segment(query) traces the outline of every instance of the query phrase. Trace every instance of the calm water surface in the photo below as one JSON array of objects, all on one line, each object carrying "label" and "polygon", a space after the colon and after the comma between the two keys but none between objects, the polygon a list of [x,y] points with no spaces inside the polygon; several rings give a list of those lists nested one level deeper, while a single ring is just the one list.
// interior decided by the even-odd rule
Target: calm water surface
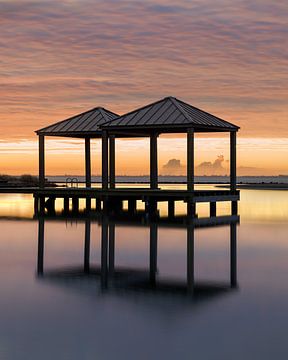
[{"label": "calm water surface", "polygon": [[[288,192],[242,190],[239,211],[241,225],[237,226],[237,287],[230,287],[230,226],[194,229],[194,263],[195,295],[186,293],[187,228],[158,226],[158,251],[156,283],[164,285],[156,288],[145,286],[145,279],[149,278],[150,240],[150,227],[142,225],[115,224],[115,269],[118,278],[112,285],[106,276],[100,276],[101,253],[102,225],[100,219],[47,219],[43,220],[33,219],[33,198],[25,195],[0,195],[0,359],[175,359],[285,359],[288,355],[287,331],[288,321]],[[90,262],[87,261],[87,229],[90,230]],[[202,204],[197,211],[200,217],[207,215],[208,207]],[[229,204],[223,204],[218,210],[219,215],[229,212]],[[177,212],[181,213],[182,205],[177,203]],[[166,210],[164,206],[159,211],[165,215]]]}]

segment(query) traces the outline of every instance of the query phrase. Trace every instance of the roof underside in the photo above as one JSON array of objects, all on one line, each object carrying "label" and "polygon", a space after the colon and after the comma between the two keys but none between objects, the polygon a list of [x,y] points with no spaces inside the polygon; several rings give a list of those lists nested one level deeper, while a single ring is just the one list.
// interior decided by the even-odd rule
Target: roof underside
[{"label": "roof underside", "polygon": [[117,118],[118,115],[110,111],[103,108],[97,107],[85,112],[62,121],[56,123],[49,126],[36,131],[38,135],[56,136],[73,137],[97,136],[101,136],[101,130],[99,126],[105,123]]},{"label": "roof underside", "polygon": [[216,131],[236,131],[240,128],[232,124],[213,115],[201,110],[173,97],[168,97],[161,100],[143,107],[121,116],[100,126],[102,129],[111,130],[131,131],[139,129],[147,131],[157,129],[161,132],[171,132],[183,130],[189,128],[194,128],[195,131],[203,132]]}]

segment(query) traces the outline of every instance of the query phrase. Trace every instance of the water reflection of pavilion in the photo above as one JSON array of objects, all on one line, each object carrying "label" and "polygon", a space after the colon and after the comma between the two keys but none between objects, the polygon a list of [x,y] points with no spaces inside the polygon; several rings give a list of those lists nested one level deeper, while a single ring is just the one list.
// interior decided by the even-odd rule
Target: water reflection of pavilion
[{"label": "water reflection of pavilion", "polygon": [[[85,218],[84,260],[83,265],[79,267],[51,270],[44,270],[44,253],[45,217],[39,217],[38,238],[38,250],[37,273],[38,278],[47,281],[60,285],[71,286],[75,285],[76,291],[80,278],[84,280],[104,291],[133,293],[166,294],[164,293],[183,295],[193,295],[193,299],[211,298],[237,288],[237,224],[239,221],[239,217],[231,216],[219,221],[208,219],[205,224],[197,219],[185,223],[162,219],[162,221],[148,221],[144,223],[130,217],[125,219],[114,217],[103,216],[97,220],[101,227],[101,260],[99,266],[91,266],[90,261],[91,223],[91,218]],[[213,283],[201,283],[195,280],[194,271],[194,238],[195,230],[200,227],[204,227],[219,226],[230,226],[230,281]],[[158,231],[159,227],[180,227],[186,230],[187,235],[186,260],[186,281],[164,280],[159,280],[157,271]],[[149,227],[149,263],[147,270],[143,270],[119,267],[115,261],[115,227],[130,224]]]}]

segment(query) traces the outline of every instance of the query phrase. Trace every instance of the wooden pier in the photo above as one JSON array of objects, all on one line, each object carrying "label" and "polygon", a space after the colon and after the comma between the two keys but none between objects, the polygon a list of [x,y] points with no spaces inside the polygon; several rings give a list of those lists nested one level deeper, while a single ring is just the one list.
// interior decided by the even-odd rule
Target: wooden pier
[{"label": "wooden pier", "polygon": [[[56,199],[62,199],[64,212],[68,213],[71,209],[74,213],[79,211],[79,199],[86,199],[86,210],[91,211],[91,199],[96,199],[96,206],[95,210],[100,211],[102,210],[109,213],[118,212],[122,211],[124,201],[128,202],[128,211],[134,214],[137,210],[137,201],[142,201],[145,205],[145,210],[148,214],[156,212],[158,203],[163,202],[167,203],[169,217],[175,217],[175,201],[181,201],[187,204],[187,215],[192,216],[196,216],[196,204],[205,202],[210,204],[210,216],[217,216],[217,202],[231,202],[231,214],[237,214],[237,202],[239,199],[239,191],[223,190],[199,190],[189,191],[185,190],[141,189],[137,188],[123,189],[111,189],[75,188],[41,188],[33,190],[35,214],[47,212],[52,213],[56,211],[55,205]],[[72,201],[72,209],[69,208]]]},{"label": "wooden pier", "polygon": [[[187,205],[187,216],[196,217],[196,204],[202,202],[208,202],[210,206],[210,215],[214,218],[217,214],[217,202],[230,201],[232,214],[237,214],[237,202],[239,198],[239,193],[236,189],[236,137],[239,127],[173,97],[167,97],[120,116],[108,110],[101,108],[95,108],[36,131],[39,138],[39,188],[33,192],[35,200],[35,213],[48,211],[54,213],[56,199],[62,198],[65,212],[69,211],[70,198],[72,201],[72,211],[79,212],[79,199],[86,198],[86,209],[91,210],[91,199],[96,199],[96,208],[105,212],[120,212],[123,208],[123,201],[128,201],[128,207],[131,213],[137,211],[137,201],[145,202],[145,211],[150,214],[156,213],[158,202],[167,202],[169,216],[173,217],[175,213],[175,201],[184,201]],[[85,188],[47,188],[45,181],[45,140],[47,136],[56,136],[83,139],[85,152]],[[195,135],[199,133],[215,133],[229,133],[230,143],[230,190],[195,190]],[[116,187],[116,158],[115,143],[120,138],[150,138],[150,188],[141,189],[137,188],[121,189]],[[174,134],[186,134],[186,165],[187,185],[186,190],[171,190],[159,189],[158,174],[158,139],[161,134]],[[101,139],[102,159],[102,180],[101,189],[95,189],[91,187],[91,139]]]}]

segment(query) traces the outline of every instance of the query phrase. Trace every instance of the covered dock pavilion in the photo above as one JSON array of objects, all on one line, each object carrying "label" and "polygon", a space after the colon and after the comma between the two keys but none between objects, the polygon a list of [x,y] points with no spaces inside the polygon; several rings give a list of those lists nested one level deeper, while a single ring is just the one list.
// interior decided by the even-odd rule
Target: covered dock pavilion
[{"label": "covered dock pavilion", "polygon": [[105,123],[117,118],[118,115],[102,107],[97,107],[87,111],[51,125],[36,131],[39,139],[39,188],[45,188],[45,137],[60,137],[79,138],[84,139],[85,143],[85,181],[87,189],[91,187],[91,139],[102,138],[102,132],[100,128],[101,124]]},{"label": "covered dock pavilion", "polygon": [[[216,201],[232,201],[232,214],[237,213],[237,202],[239,198],[239,193],[236,189],[236,135],[239,127],[173,97],[165,97],[165,98],[120,116],[102,108],[97,108],[37,131],[39,138],[39,189],[34,194],[37,198],[43,196],[65,197],[70,193],[75,199],[75,196],[100,199],[106,207],[121,210],[123,200],[128,200],[133,211],[135,210],[137,200],[145,201],[148,210],[153,212],[157,207],[157,201],[167,201],[170,213],[174,212],[175,201],[180,200],[187,202],[187,214],[195,215],[195,206],[197,202],[210,202],[210,216],[216,215]],[[85,138],[86,188],[72,189],[45,189],[45,157],[44,140],[45,136],[60,136]],[[218,190],[202,191],[194,189],[194,133],[214,133],[225,132],[230,134],[230,190]],[[139,137],[150,137],[150,189],[115,189],[115,138],[136,138]],[[157,140],[160,134],[168,134],[171,133],[184,133],[187,137],[187,190],[166,190],[158,188],[158,157]],[[91,169],[90,138],[102,138],[102,189],[91,189]]]}]

